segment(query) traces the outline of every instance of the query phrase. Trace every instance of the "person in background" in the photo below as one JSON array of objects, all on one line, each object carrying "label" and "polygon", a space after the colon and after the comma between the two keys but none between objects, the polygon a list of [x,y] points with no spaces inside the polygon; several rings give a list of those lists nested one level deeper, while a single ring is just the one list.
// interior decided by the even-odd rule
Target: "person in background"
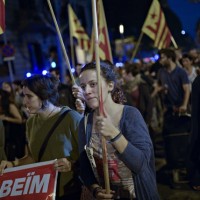
[{"label": "person in background", "polygon": [[193,61],[193,57],[189,54],[183,54],[181,61],[182,63],[183,68],[185,69],[188,76],[189,82],[190,93],[190,97],[188,105],[188,111],[189,109],[191,114],[191,98],[192,84],[195,79],[197,76],[197,70],[195,66],[194,68]]},{"label": "person in background", "polygon": [[0,170],[2,174],[4,167],[14,167],[37,162],[57,159],[55,162],[55,170],[61,172],[59,176],[57,192],[57,200],[79,199],[81,190],[79,182],[75,178],[77,168],[77,161],[79,157],[78,146],[78,127],[81,117],[76,111],[70,110],[64,117],[56,128],[48,141],[48,143],[45,148],[44,153],[39,161],[39,153],[43,143],[51,128],[63,113],[70,109],[69,107],[57,107],[58,95],[58,90],[59,80],[55,77],[48,75],[36,75],[26,79],[22,83],[23,86],[24,102],[31,116],[27,121],[26,126],[26,131],[28,143],[28,154],[23,158],[14,160],[13,162],[3,161],[1,163]]},{"label": "person in background", "polygon": [[69,85],[67,86],[71,88],[72,86],[72,80],[69,70],[66,70],[66,73],[64,83],[67,85]]},{"label": "person in background", "polygon": [[183,54],[181,61],[183,68],[186,70],[190,84],[190,92],[192,88],[192,84],[197,75],[196,70],[196,69],[193,65],[193,57],[191,55],[187,54]]},{"label": "person in background", "polygon": [[[84,119],[80,122],[79,131],[79,144],[81,177],[84,183],[92,192],[96,199],[124,199],[155,200],[159,199],[156,183],[156,179],[154,163],[154,155],[153,146],[148,131],[147,127],[143,118],[139,111],[134,107],[123,105],[124,99],[123,93],[116,84],[116,75],[114,71],[113,66],[105,62],[101,62],[102,98],[105,116],[99,116],[98,112],[99,108],[98,87],[97,83],[96,64],[94,63],[87,63],[82,69],[79,77],[80,83],[86,104],[92,111],[89,113],[87,123]],[[105,193],[103,176],[102,147],[101,140],[102,136],[107,140],[108,162],[111,191],[110,195]],[[85,153],[85,145],[93,150],[94,158],[97,168],[93,168],[88,158]],[[75,93],[76,88],[72,89]]]},{"label": "person in background", "polygon": [[25,145],[25,141],[22,122],[23,122],[22,117],[19,110],[15,104],[13,100],[11,100],[10,95],[7,91],[0,89],[0,120],[2,120],[4,125],[5,131],[5,152],[8,160],[12,160],[16,158],[17,157],[18,158],[24,156]]},{"label": "person in background", "polygon": [[176,65],[176,56],[175,52],[171,49],[163,49],[159,51],[160,57],[160,63],[161,63],[163,67],[158,71],[158,83],[155,87],[153,94],[152,92],[152,97],[159,92],[163,93],[162,94],[162,99],[164,106],[165,117],[170,117],[175,112],[181,113],[185,113],[187,110],[188,103],[190,94],[189,84],[189,80],[187,74],[185,70],[179,66]]},{"label": "person in background", "polygon": [[180,48],[175,48],[174,50],[176,57],[176,62],[175,60],[176,65],[180,66],[181,68],[182,66],[181,61],[183,53],[182,54],[182,49]]},{"label": "person in background", "polygon": [[5,131],[4,126],[2,120],[0,120],[0,163],[2,160],[6,160],[7,159],[6,156],[4,148],[5,148]]},{"label": "person in background", "polygon": [[23,102],[23,96],[22,83],[21,85],[22,81],[23,80],[14,80],[12,83],[12,87],[14,91],[15,99],[15,103],[17,106],[21,114],[23,120],[24,126],[24,130],[25,128],[25,123],[29,116],[29,113],[28,113],[26,108]]},{"label": "person in background", "polygon": [[199,125],[200,119],[200,76],[198,75],[194,81],[192,85],[192,116],[191,114],[192,120],[192,127],[190,139],[189,154],[189,159],[187,164],[189,181],[190,184],[194,190],[200,191],[200,144],[200,123]]},{"label": "person in background", "polygon": [[125,91],[126,93],[127,105],[130,105],[135,107],[138,108],[142,115],[145,121],[149,126],[151,121],[152,116],[153,102],[151,96],[150,86],[147,82],[143,77],[140,71],[140,70],[136,64],[129,64],[124,67],[124,71],[122,76],[124,79],[124,84],[122,87],[124,92]]},{"label": "person in background", "polygon": [[[189,80],[186,71],[181,67],[176,65],[176,55],[173,49],[161,49],[159,53],[160,54],[160,58],[159,62],[162,64],[162,68],[158,72],[158,83],[155,87],[154,93],[156,89],[160,93],[161,97],[161,101],[163,106],[163,121],[162,132],[164,148],[164,153],[166,161],[166,165],[167,169],[171,171],[172,178],[170,182],[171,187],[176,187],[177,177],[179,177],[180,168],[186,168],[185,163],[185,158],[187,146],[183,147],[181,142],[183,141],[182,135],[184,134],[188,137],[190,130],[190,117],[188,117],[189,113],[189,99],[190,95]],[[184,136],[184,144],[187,144],[189,138]],[[177,149],[179,149],[178,154],[173,154]],[[180,139],[181,143],[174,143]]]},{"label": "person in background", "polygon": [[198,70],[199,72],[200,64],[200,50],[196,48],[193,48],[189,50],[189,55],[191,55],[193,59],[193,63],[194,65]]},{"label": "person in background", "polygon": [[151,65],[149,72],[151,77],[155,80],[157,80],[157,77],[159,69],[163,67],[162,66],[159,61],[158,59],[156,62]]},{"label": "person in background", "polygon": [[20,108],[23,106],[23,94],[21,82],[23,81],[19,80],[14,80],[12,83],[12,87],[14,92],[15,98],[15,102],[19,109]]},{"label": "person in background", "polygon": [[[66,84],[60,82],[58,87],[59,97],[59,104],[62,106],[67,106],[71,108],[72,109],[76,110],[75,103],[75,99],[73,95],[72,94],[72,90],[70,85]],[[54,76],[59,80],[60,80],[60,74],[58,69],[53,68],[52,67],[49,71],[50,74]]]},{"label": "person in background", "polygon": [[15,95],[14,91],[12,87],[12,84],[8,82],[3,82],[2,85],[2,90],[3,90],[9,93],[10,97],[9,97],[13,102],[15,99]]},{"label": "person in background", "polygon": [[83,64],[79,63],[78,62],[75,66],[75,70],[74,75],[75,81],[78,85],[79,83],[79,75],[81,71]]}]

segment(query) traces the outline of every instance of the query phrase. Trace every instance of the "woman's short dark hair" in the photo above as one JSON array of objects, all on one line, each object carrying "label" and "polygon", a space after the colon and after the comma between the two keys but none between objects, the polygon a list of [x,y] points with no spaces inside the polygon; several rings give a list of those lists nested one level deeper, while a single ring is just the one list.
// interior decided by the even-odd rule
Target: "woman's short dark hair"
[{"label": "woman's short dark hair", "polygon": [[[122,90],[121,89],[117,84],[117,76],[114,70],[114,68],[115,66],[108,62],[103,62],[102,60],[100,63],[101,73],[102,77],[103,76],[106,81],[106,82],[110,82],[110,81],[114,82],[114,88],[112,92],[111,93],[112,98],[114,102],[122,104],[125,102],[126,102],[126,100]],[[92,62],[87,64],[81,69],[81,74],[83,71],[90,70],[95,70],[96,68],[96,62]]]},{"label": "woman's short dark hair", "polygon": [[59,80],[55,77],[51,75],[34,75],[34,76],[27,78],[26,79],[22,81],[22,86],[26,87],[34,93],[41,99],[44,104],[48,101],[55,105],[58,103],[59,93],[58,95],[58,90]]}]

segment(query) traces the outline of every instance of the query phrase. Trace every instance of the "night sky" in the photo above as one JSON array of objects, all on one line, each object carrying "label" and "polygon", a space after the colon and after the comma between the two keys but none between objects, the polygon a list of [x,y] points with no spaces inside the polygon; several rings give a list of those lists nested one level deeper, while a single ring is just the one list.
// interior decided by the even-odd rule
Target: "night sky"
[{"label": "night sky", "polygon": [[199,19],[200,22],[200,2],[196,3],[192,3],[188,0],[168,0],[170,8],[174,11],[179,18],[182,24],[183,28],[187,32],[193,37],[195,37],[196,26]]},{"label": "night sky", "polygon": [[[141,28],[146,18],[149,8],[151,4],[152,0],[105,0],[103,1],[109,32],[110,30],[110,36],[115,38],[120,37],[118,29],[120,23],[124,25],[124,31],[125,29],[124,35],[127,36],[134,35],[137,39],[140,33]],[[167,23],[174,37],[179,44],[183,46],[185,45],[192,46],[194,42],[196,35],[196,30],[198,21],[200,21],[200,2],[196,3],[190,1],[192,0],[160,0],[160,3],[165,15]],[[182,36],[181,31],[185,30],[186,34]]]}]

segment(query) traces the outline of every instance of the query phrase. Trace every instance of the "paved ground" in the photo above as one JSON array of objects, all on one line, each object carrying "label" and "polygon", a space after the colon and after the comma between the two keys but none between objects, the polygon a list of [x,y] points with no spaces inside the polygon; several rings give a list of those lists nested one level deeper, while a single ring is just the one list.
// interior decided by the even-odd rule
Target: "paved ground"
[{"label": "paved ground", "polygon": [[197,192],[191,189],[187,181],[183,181],[183,183],[174,183],[172,180],[172,174],[163,170],[164,171],[160,170],[162,171],[157,172],[158,188],[161,199],[162,200],[200,200],[200,192]]},{"label": "paved ground", "polygon": [[188,183],[187,178],[187,174],[185,170],[180,170],[179,173],[178,179],[177,183],[174,183],[173,178],[172,172],[166,168],[166,162],[164,158],[156,158],[157,179],[158,187],[158,188],[161,200],[200,200],[200,192],[195,191],[191,189]]},{"label": "paved ground", "polygon": [[185,186],[185,188],[179,189],[174,189],[170,188],[170,186],[169,185],[159,184],[158,183],[158,188],[161,200],[200,200],[200,192],[197,192],[192,190]]}]

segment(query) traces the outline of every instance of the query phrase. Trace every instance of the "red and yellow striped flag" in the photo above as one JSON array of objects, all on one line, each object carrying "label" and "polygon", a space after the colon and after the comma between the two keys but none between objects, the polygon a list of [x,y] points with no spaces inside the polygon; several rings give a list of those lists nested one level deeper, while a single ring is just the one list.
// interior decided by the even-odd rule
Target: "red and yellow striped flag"
[{"label": "red and yellow striped flag", "polygon": [[2,34],[5,30],[5,0],[0,0],[0,34]]},{"label": "red and yellow striped flag", "polygon": [[[99,56],[101,60],[107,60],[111,62],[113,62],[112,54],[111,50],[109,37],[108,34],[107,25],[102,0],[97,0],[97,15],[99,40]],[[94,40],[95,40],[94,33],[94,29],[93,27],[91,43],[91,47],[90,51],[93,56],[92,55],[92,60],[95,60],[95,52],[94,54],[95,49],[95,45]]]},{"label": "red and yellow striped flag", "polygon": [[72,37],[74,37],[78,40],[78,44],[82,50],[87,51],[90,49],[90,39],[86,32],[85,31],[77,17],[72,8],[70,4],[68,4],[68,9],[69,21],[70,33]]},{"label": "red and yellow striped flag", "polygon": [[172,36],[170,31],[166,23],[165,17],[158,0],[153,0],[146,19],[142,28],[142,32],[149,36],[153,41],[154,39],[154,46],[158,48],[159,49],[163,48],[167,48],[170,45]]}]

